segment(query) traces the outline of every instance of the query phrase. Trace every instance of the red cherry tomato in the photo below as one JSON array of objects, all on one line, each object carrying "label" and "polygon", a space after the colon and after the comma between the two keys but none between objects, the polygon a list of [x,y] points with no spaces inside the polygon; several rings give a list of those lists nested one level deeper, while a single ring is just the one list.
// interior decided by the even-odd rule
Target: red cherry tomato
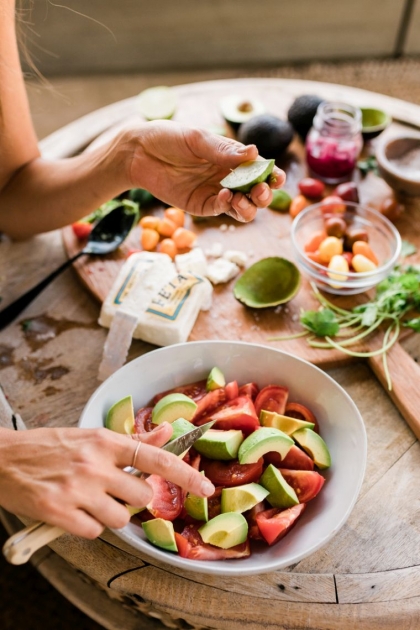
[{"label": "red cherry tomato", "polygon": [[250,549],[249,540],[239,545],[226,549],[220,548],[204,543],[198,530],[196,525],[189,524],[185,527],[181,534],[175,532],[175,537],[179,555],[185,558],[199,560],[220,560],[234,558],[248,557],[250,554]]},{"label": "red cherry tomato", "polygon": [[287,483],[293,487],[298,497],[300,503],[306,503],[316,496],[324,485],[325,480],[317,471],[299,470],[289,470],[280,468],[280,471]]},{"label": "red cherry tomato", "polygon": [[262,409],[275,412],[284,416],[288,395],[288,388],[280,386],[270,385],[263,388],[259,393],[255,401],[255,410],[258,417]]},{"label": "red cherry tomato", "polygon": [[263,470],[263,459],[261,458],[256,463],[248,464],[239,464],[238,460],[229,461],[211,460],[203,457],[201,461],[201,468],[204,472],[207,478],[216,486],[232,487],[253,482],[258,482]]},{"label": "red cherry tomato", "polygon": [[74,233],[79,240],[86,240],[90,234],[93,228],[93,225],[87,222],[79,221],[72,224],[72,228]]},{"label": "red cherry tomato", "polygon": [[276,508],[270,509],[260,513],[256,517],[257,524],[261,534],[269,545],[275,544],[277,542],[291,529],[304,510],[306,505],[303,503],[294,506],[286,510],[281,511]]},{"label": "red cherry tomato", "polygon": [[153,488],[153,496],[151,501],[147,507],[155,518],[161,518],[172,521],[180,515],[183,505],[183,492],[181,488],[175,484],[162,478],[159,475],[153,474],[146,478],[146,482]]},{"label": "red cherry tomato", "polygon": [[308,177],[301,180],[298,186],[301,193],[306,197],[313,199],[318,199],[322,197],[325,190],[325,186],[323,182],[313,178]]},{"label": "red cherry tomato", "polygon": [[333,195],[339,197],[345,201],[359,203],[359,194],[357,184],[354,182],[345,182],[338,185],[333,192]]},{"label": "red cherry tomato", "polygon": [[278,452],[270,452],[263,456],[266,464],[272,464],[277,467],[294,470],[314,470],[314,462],[306,453],[297,446],[293,445],[283,460]]},{"label": "red cherry tomato", "polygon": [[346,211],[346,206],[342,199],[334,194],[329,196],[325,197],[321,203],[321,210],[324,215],[335,214],[344,214]]}]

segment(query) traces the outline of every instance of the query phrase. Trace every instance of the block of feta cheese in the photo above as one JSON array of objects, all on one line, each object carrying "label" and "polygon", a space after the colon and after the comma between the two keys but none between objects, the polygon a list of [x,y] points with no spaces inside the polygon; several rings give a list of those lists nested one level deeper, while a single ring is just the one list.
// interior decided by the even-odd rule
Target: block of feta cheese
[{"label": "block of feta cheese", "polygon": [[203,250],[197,246],[189,252],[184,254],[175,255],[175,263],[179,273],[188,272],[204,277],[207,275],[207,262]]},{"label": "block of feta cheese", "polygon": [[224,258],[219,258],[208,265],[207,278],[214,284],[226,283],[233,278],[240,272],[240,268],[234,263]]},{"label": "block of feta cheese", "polygon": [[232,262],[241,267],[245,266],[248,258],[246,253],[242,251],[238,250],[228,250],[223,253],[223,258]]}]

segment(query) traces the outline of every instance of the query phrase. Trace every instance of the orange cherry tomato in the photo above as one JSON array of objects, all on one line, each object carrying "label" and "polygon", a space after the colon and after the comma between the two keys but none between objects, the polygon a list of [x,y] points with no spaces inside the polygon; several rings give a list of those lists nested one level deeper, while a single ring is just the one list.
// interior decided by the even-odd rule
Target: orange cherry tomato
[{"label": "orange cherry tomato", "polygon": [[140,226],[143,228],[157,230],[158,225],[160,220],[158,217],[150,216],[144,216],[140,221]]},{"label": "orange cherry tomato", "polygon": [[314,232],[312,236],[307,242],[304,247],[304,251],[307,252],[314,252],[318,250],[319,246],[323,240],[327,237],[327,233],[323,230],[319,230],[319,231]]},{"label": "orange cherry tomato", "polygon": [[173,260],[178,253],[178,249],[175,243],[172,239],[168,238],[166,238],[161,241],[158,246],[158,251],[165,254],[169,255]]},{"label": "orange cherry tomato", "polygon": [[310,259],[312,261],[318,264],[325,265],[324,261],[322,260],[320,255],[319,250],[315,250],[317,251],[311,252],[312,251],[305,252],[306,257]]},{"label": "orange cherry tomato", "polygon": [[292,201],[289,208],[289,213],[292,218],[294,218],[304,209],[313,203],[301,194],[298,194]]},{"label": "orange cherry tomato", "polygon": [[364,241],[355,241],[352,247],[352,251],[353,255],[361,254],[370,260],[376,265],[380,264],[375,254],[368,243]]},{"label": "orange cherry tomato", "polygon": [[158,233],[162,236],[165,237],[171,237],[177,228],[177,226],[174,222],[167,218],[164,218],[159,221],[157,228]]},{"label": "orange cherry tomato", "polygon": [[156,230],[147,228],[145,228],[142,230],[140,242],[144,250],[149,251],[153,251],[157,245],[160,239],[159,234]]},{"label": "orange cherry tomato", "polygon": [[185,215],[184,211],[178,208],[172,207],[170,207],[165,210],[164,214],[165,218],[169,219],[179,227],[183,227],[185,222]]},{"label": "orange cherry tomato", "polygon": [[191,248],[193,244],[196,239],[196,234],[189,230],[181,227],[178,227],[172,236],[174,242],[179,249]]}]

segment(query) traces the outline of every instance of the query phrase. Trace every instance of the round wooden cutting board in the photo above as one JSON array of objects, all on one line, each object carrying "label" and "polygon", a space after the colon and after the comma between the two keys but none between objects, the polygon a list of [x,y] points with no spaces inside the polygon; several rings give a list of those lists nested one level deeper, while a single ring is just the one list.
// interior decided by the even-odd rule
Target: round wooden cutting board
[{"label": "round wooden cutting board", "polygon": [[[220,98],[229,94],[238,94],[247,99],[257,98],[263,101],[268,111],[285,119],[289,107],[296,95],[307,92],[316,93],[327,100],[335,99],[361,106],[380,107],[387,110],[396,120],[384,133],[390,135],[409,129],[407,125],[420,120],[420,108],[391,98],[355,89],[327,84],[263,79],[251,79],[200,83],[177,87],[179,102],[174,120],[207,129],[225,125],[219,109]],[[301,331],[299,316],[301,309],[317,308],[319,304],[313,296],[309,283],[304,278],[299,293],[289,304],[277,309],[248,309],[234,299],[232,289],[234,282],[214,287],[213,306],[209,312],[201,312],[190,336],[190,340],[211,339],[236,339],[274,346],[302,357],[323,368],[351,362],[353,358],[339,351],[310,348],[304,337],[280,342],[267,341],[269,337],[293,334]],[[223,216],[195,224],[189,216],[187,225],[197,233],[199,245],[206,251],[216,242],[222,244],[223,250],[236,249],[243,251],[248,255],[248,265],[266,256],[280,256],[294,260],[290,237],[291,220],[288,214],[282,214],[269,209],[261,209],[251,224],[241,224]],[[388,355],[393,388],[390,395],[416,434],[420,437],[420,422],[417,418],[420,405],[420,394],[413,385],[420,380],[420,369],[397,343]],[[130,249],[138,249],[140,229],[136,228],[120,249],[112,255],[103,258],[83,257],[74,264],[79,277],[97,299],[102,302],[111,288],[114,280]],[[80,119],[78,128],[79,146],[72,135],[74,152],[93,140],[93,146],[104,141],[121,127],[137,120],[135,99],[128,99]],[[292,196],[298,193],[297,183],[306,173],[303,144],[296,138],[279,164],[287,173],[286,189]],[[404,199],[405,210],[396,225],[404,238],[420,247],[420,199]],[[362,203],[377,209],[392,192],[383,180],[371,173],[365,179],[356,174]],[[81,246],[69,226],[63,230],[64,245],[69,256],[75,255]],[[370,365],[385,386],[387,382],[381,355],[367,359]],[[356,349],[361,352],[379,348],[382,333],[377,333]],[[370,296],[366,294],[344,299],[331,298],[336,304],[349,308]],[[157,204],[146,212],[159,215],[163,213],[164,206]],[[416,262],[416,255],[409,258],[411,262]]]}]

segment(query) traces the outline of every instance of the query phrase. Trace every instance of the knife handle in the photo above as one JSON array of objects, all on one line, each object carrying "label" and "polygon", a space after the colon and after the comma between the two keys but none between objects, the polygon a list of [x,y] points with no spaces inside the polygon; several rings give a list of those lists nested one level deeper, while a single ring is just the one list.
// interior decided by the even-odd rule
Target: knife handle
[{"label": "knife handle", "polygon": [[7,561],[15,565],[25,564],[35,552],[43,546],[48,544],[63,534],[64,530],[56,526],[49,525],[42,522],[36,522],[13,535],[7,540],[3,547],[3,553]]}]

